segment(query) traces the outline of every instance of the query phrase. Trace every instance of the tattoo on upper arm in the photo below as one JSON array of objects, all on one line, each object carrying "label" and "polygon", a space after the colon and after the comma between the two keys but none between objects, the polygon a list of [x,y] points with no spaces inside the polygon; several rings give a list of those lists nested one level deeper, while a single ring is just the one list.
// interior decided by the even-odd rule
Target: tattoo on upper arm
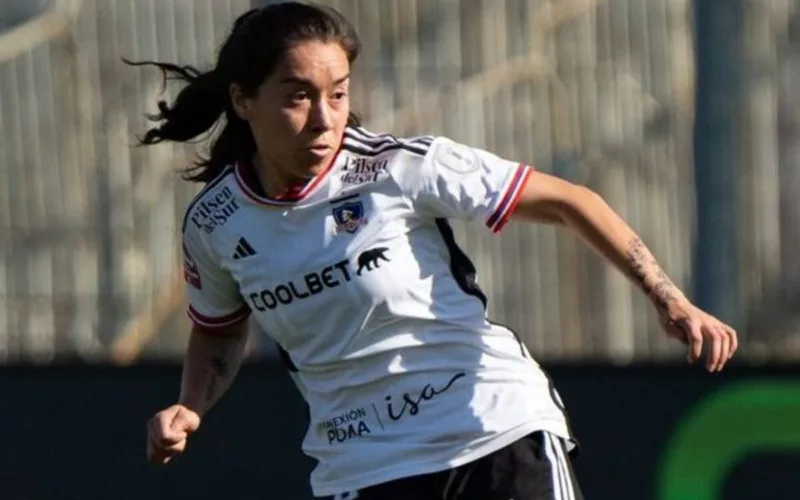
[{"label": "tattoo on upper arm", "polygon": [[[654,298],[658,306],[664,309],[668,308],[671,303],[676,300],[675,286],[663,270],[659,266],[652,254],[647,248],[640,238],[636,237],[628,246],[628,258],[633,275],[647,294]],[[647,283],[647,271],[648,267],[656,270],[655,278],[652,283]]]}]

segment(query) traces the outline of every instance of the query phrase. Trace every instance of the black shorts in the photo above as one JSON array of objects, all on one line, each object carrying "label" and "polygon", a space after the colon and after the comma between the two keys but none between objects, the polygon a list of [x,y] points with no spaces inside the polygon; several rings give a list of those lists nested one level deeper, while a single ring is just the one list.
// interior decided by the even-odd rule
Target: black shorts
[{"label": "black shorts", "polygon": [[346,494],[335,496],[334,500],[549,500],[583,500],[565,444],[561,438],[545,432],[536,432],[492,454],[457,468],[430,474],[405,478],[381,484]]}]

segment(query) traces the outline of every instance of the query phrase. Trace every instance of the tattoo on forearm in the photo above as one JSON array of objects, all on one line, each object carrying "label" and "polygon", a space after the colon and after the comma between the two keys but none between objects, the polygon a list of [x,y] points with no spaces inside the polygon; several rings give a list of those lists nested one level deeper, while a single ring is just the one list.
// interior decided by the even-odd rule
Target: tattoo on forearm
[{"label": "tattoo on forearm", "polygon": [[[654,299],[658,307],[665,309],[676,299],[676,287],[669,278],[659,266],[655,259],[640,238],[636,238],[628,245],[628,257],[632,272],[634,276],[645,292]],[[648,267],[656,270],[655,276],[651,283],[647,281],[647,271]]]},{"label": "tattoo on forearm", "polygon": [[225,378],[228,376],[230,369],[230,363],[226,358],[225,353],[217,353],[208,359],[212,369],[212,376],[210,381],[209,381],[206,393],[206,402],[210,402],[215,399],[220,380]]}]

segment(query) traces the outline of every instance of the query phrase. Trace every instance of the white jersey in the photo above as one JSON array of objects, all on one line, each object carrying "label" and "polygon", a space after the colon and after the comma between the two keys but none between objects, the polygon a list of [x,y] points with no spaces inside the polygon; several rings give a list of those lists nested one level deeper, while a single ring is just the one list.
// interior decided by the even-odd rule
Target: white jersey
[{"label": "white jersey", "polygon": [[199,194],[188,209],[184,225],[185,269],[192,321],[207,327],[230,325],[252,314],[258,324],[279,346],[309,406],[310,424],[302,450],[319,462],[310,479],[315,496],[333,495],[400,478],[452,468],[483,457],[535,431],[544,430],[571,439],[559,399],[548,379],[513,332],[486,319],[486,298],[476,283],[474,266],[456,244],[447,219],[477,220],[496,233],[506,224],[532,169],[441,137],[402,139],[349,127],[336,159],[291,199],[269,199],[262,190],[250,165],[231,165]]}]

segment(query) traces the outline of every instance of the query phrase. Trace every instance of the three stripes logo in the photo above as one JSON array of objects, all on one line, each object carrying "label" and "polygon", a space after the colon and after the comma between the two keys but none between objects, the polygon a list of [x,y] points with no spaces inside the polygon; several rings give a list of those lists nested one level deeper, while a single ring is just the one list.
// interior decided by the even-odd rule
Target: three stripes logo
[{"label": "three stripes logo", "polygon": [[252,247],[246,239],[243,237],[239,239],[239,240],[234,253],[232,257],[235,260],[237,260],[256,255],[257,253]]},{"label": "three stripes logo", "polygon": [[[434,139],[430,136],[423,136],[411,138],[400,138],[387,134],[375,134],[358,127],[348,127],[345,131],[342,149],[370,159],[362,162],[361,169],[367,168],[367,162],[373,162],[372,158],[390,151],[401,150],[422,156],[426,155]],[[376,162],[375,167],[379,166],[381,162]]]}]

